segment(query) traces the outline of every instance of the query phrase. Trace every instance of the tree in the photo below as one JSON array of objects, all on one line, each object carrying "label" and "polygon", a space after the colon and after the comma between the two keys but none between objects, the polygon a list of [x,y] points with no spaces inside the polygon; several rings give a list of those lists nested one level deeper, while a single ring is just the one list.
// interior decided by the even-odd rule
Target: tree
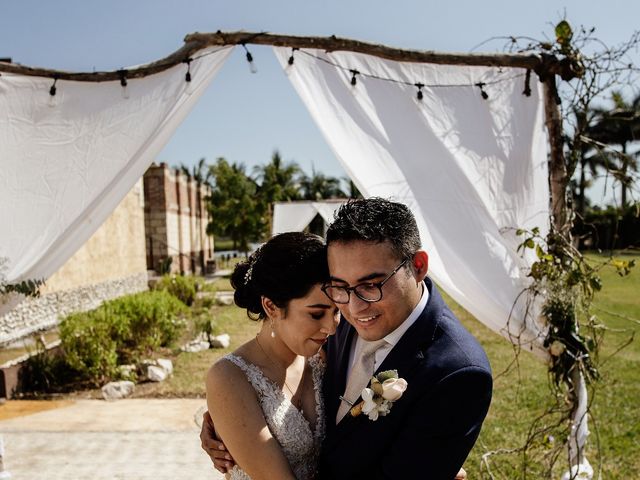
[{"label": "tree", "polygon": [[351,178],[346,176],[341,179],[345,182],[345,185],[347,194],[347,198],[358,199],[363,197],[362,193],[359,190]]},{"label": "tree", "polygon": [[197,164],[193,165],[191,169],[186,164],[180,164],[179,169],[187,176],[194,179],[198,184],[205,184],[210,185],[212,180],[212,176],[211,171],[208,166],[204,157],[199,159]]},{"label": "tree", "polygon": [[258,200],[256,196],[257,188],[256,182],[247,175],[243,164],[230,164],[223,158],[219,158],[209,169],[214,182],[211,195],[208,199],[208,208],[212,219],[207,228],[207,233],[230,237],[233,241],[234,247],[245,252],[249,250],[249,242],[257,240],[260,236],[264,222]]},{"label": "tree", "polygon": [[260,206],[265,216],[265,229],[263,233],[266,238],[269,235],[273,209],[273,203],[283,201],[292,201],[300,198],[300,179],[302,172],[299,166],[294,162],[284,163],[278,151],[276,150],[273,154],[270,162],[264,165],[254,167],[254,174],[256,179],[259,183],[257,194],[260,202]]},{"label": "tree", "polygon": [[318,172],[313,167],[311,176],[305,175],[301,180],[301,186],[303,199],[308,200],[316,201],[324,199],[339,198],[345,198],[346,194],[340,189],[340,179],[328,176]]},{"label": "tree", "polygon": [[624,208],[627,204],[628,191],[633,188],[634,180],[634,174],[638,171],[637,152],[633,155],[628,152],[629,145],[634,142],[640,140],[640,93],[630,103],[626,102],[620,91],[613,91],[611,96],[614,106],[612,110],[594,109],[596,116],[594,124],[588,130],[588,136],[593,140],[601,144],[620,146],[620,151],[602,152],[609,161],[609,170],[616,181],[620,183],[621,189],[621,207]]}]

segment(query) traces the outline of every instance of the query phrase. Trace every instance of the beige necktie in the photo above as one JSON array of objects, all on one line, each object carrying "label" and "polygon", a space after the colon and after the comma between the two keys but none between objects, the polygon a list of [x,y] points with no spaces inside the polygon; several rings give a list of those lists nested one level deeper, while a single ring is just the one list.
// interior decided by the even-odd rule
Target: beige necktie
[{"label": "beige necktie", "polygon": [[347,383],[343,397],[351,403],[351,404],[344,400],[341,401],[336,417],[336,424],[339,423],[342,419],[352,407],[354,402],[359,398],[363,389],[369,384],[374,372],[375,356],[375,352],[387,342],[383,339],[371,342],[361,340],[355,353],[355,361],[348,378]]}]

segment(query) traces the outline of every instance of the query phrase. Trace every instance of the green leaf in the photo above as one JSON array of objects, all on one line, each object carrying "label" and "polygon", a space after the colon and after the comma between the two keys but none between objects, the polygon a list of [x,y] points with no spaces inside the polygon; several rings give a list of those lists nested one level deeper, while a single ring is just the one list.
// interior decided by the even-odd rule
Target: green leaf
[{"label": "green leaf", "polygon": [[388,370],[378,373],[376,376],[378,380],[382,383],[386,380],[392,378],[398,378],[398,374],[397,370]]},{"label": "green leaf", "polygon": [[539,259],[543,259],[544,255],[544,253],[540,245],[536,245],[535,250],[536,248],[536,254],[538,258]]},{"label": "green leaf", "polygon": [[571,27],[567,21],[563,20],[556,25],[555,29],[556,39],[559,44],[563,46],[568,45],[572,38],[573,34]]},{"label": "green leaf", "polygon": [[533,239],[529,238],[530,239],[527,239],[525,243],[525,247],[533,249],[535,247],[535,243],[534,243]]},{"label": "green leaf", "polygon": [[596,275],[592,276],[589,281],[590,285],[594,290],[599,291],[602,289],[602,282],[600,277]]},{"label": "green leaf", "polygon": [[523,235],[526,232],[522,229],[517,229],[516,231],[516,235],[519,236]]}]

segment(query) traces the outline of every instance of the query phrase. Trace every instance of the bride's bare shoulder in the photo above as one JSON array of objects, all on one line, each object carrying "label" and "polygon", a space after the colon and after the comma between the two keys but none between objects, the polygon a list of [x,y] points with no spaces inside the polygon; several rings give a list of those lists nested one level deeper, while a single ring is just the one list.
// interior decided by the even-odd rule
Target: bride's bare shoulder
[{"label": "bride's bare shoulder", "polygon": [[[223,386],[228,389],[231,384],[250,384],[247,380],[245,372],[235,363],[224,357],[222,357],[211,366],[208,371],[206,377],[207,388],[214,388],[219,386]],[[246,343],[234,351],[231,355],[238,357],[243,361],[249,364],[254,364],[253,353],[250,347]]]}]

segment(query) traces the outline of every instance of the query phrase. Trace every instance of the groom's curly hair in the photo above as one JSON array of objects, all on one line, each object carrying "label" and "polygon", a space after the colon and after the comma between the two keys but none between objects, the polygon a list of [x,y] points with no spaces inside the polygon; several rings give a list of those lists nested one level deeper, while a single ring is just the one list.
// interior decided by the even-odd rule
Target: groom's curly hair
[{"label": "groom's curly hair", "polygon": [[421,248],[421,242],[416,220],[409,208],[404,204],[377,197],[351,200],[339,208],[334,215],[334,220],[327,230],[326,245],[336,242],[364,241],[376,243],[389,242],[393,251],[399,259],[410,258]]}]

